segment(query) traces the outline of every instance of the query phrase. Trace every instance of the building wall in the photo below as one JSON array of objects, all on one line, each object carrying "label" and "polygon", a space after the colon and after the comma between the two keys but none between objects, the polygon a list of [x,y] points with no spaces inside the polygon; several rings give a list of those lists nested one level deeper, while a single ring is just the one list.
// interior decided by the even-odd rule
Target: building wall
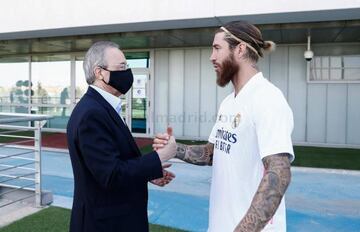
[{"label": "building wall", "polygon": [[181,1],[159,0],[141,0],[127,1],[107,0],[101,1],[81,0],[75,1],[71,0],[55,1],[41,0],[31,1],[14,0],[2,2],[2,8],[6,9],[0,15],[0,21],[5,22],[0,29],[0,39],[17,39],[86,34],[133,31],[155,30],[164,29],[217,26],[227,21],[237,19],[245,19],[254,23],[269,24],[269,23],[310,22],[333,20],[345,20],[358,19],[360,4],[358,0],[329,0],[325,3],[321,1],[304,0],[300,2],[296,1],[275,0],[238,2],[237,0],[185,0]]},{"label": "building wall", "polygon": [[155,86],[154,91],[155,95],[154,110],[154,123],[155,133],[165,131],[168,124],[172,126],[177,136],[197,139],[199,138],[206,139],[210,132],[214,123],[218,107],[225,96],[231,92],[231,86],[224,88],[216,87],[216,77],[209,59],[211,50],[207,48],[198,48],[196,49],[158,50],[155,51]]},{"label": "building wall", "polygon": [[[292,137],[295,143],[302,143],[346,146],[360,145],[360,83],[307,83],[307,66],[302,54],[306,49],[305,45],[284,45],[277,47],[276,51],[267,55],[259,63],[260,68],[265,76],[283,92],[293,110],[295,123]],[[215,73],[209,59],[211,48],[196,48],[194,49],[164,49],[155,51],[155,61],[154,116],[154,125],[155,133],[164,132],[168,124],[172,126],[177,137],[181,137],[197,139],[207,139],[215,120],[218,107],[227,94],[232,91],[231,84],[225,88],[217,87]]]}]

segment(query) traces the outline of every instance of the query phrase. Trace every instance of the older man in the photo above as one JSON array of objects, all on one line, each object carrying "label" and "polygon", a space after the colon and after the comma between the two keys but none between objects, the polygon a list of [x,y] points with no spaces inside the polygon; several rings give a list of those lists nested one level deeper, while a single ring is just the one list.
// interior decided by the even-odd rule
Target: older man
[{"label": "older man", "polygon": [[162,163],[173,157],[176,151],[176,146],[174,138],[164,149],[142,156],[128,128],[120,115],[121,109],[120,95],[125,94],[132,87],[133,77],[131,70],[127,68],[126,58],[116,43],[102,41],[92,45],[86,54],[84,61],[84,69],[87,83],[90,85],[87,92],[74,109],[68,123],[67,135],[71,160],[73,168],[75,183],[74,201],[71,218],[70,231],[74,232],[125,231],[148,231],[147,203],[148,197],[147,182],[162,177],[155,182],[159,185],[164,185],[173,178],[173,174],[163,169]]}]

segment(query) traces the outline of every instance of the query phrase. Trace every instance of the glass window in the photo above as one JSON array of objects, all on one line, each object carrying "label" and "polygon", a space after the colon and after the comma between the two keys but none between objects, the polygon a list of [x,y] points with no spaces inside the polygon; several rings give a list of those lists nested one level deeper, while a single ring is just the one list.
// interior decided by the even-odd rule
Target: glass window
[{"label": "glass window", "polygon": [[0,82],[0,104],[4,103],[9,104],[9,103],[24,104],[28,104],[29,100],[29,68],[28,57],[15,57],[7,58],[0,58],[0,71],[1,75]]},{"label": "glass window", "polygon": [[331,57],[330,58],[330,67],[333,68],[341,68],[342,66],[342,62],[341,57],[335,56]]},{"label": "glass window", "polygon": [[322,57],[321,61],[322,59],[321,66],[323,68],[328,68],[329,66],[329,57]]},{"label": "glass window", "polygon": [[149,66],[149,52],[125,52],[125,55],[130,68],[148,68]]},{"label": "glass window", "polygon": [[76,96],[76,101],[77,103],[86,92],[88,87],[85,76],[83,68],[83,61],[84,57],[76,57],[76,69],[75,71],[76,75],[75,80],[76,78],[76,90],[75,88]]},{"label": "glass window", "polygon": [[343,56],[318,56],[313,59],[310,64],[310,80],[321,80],[325,81],[329,80],[334,81],[360,81],[360,55],[345,55]]},{"label": "glass window", "polygon": [[31,111],[32,113],[37,114],[44,114],[53,116],[53,118],[49,119],[45,126],[43,127],[50,128],[54,128],[65,129],[67,125],[68,120],[71,113],[70,108],[65,106],[63,107],[58,107],[38,106],[32,106]]},{"label": "glass window", "polygon": [[0,105],[0,112],[7,113],[21,113],[28,114],[29,111],[28,106],[16,106],[4,105]]},{"label": "glass window", "polygon": [[345,69],[344,72],[344,79],[347,80],[360,80],[360,68],[358,69]]},{"label": "glass window", "polygon": [[341,80],[342,76],[342,70],[340,69],[331,69],[330,72],[330,79],[333,80]]},{"label": "glass window", "polygon": [[321,69],[317,69],[315,70],[316,76],[317,77],[313,79],[320,80],[321,80]]},{"label": "glass window", "polygon": [[70,70],[71,68],[70,55],[53,55],[51,56],[36,56],[32,57],[31,79],[33,87],[32,86],[33,92],[32,103],[41,104],[55,104],[70,105],[70,96],[71,74]]},{"label": "glass window", "polygon": [[127,62],[130,68],[144,68],[148,67],[148,60],[146,59],[130,59],[132,60],[127,60]]},{"label": "glass window", "polygon": [[321,68],[321,57],[314,57],[313,61],[314,67],[315,68]]},{"label": "glass window", "polygon": [[327,69],[323,69],[321,70],[322,80],[329,80],[329,70]]},{"label": "glass window", "polygon": [[146,124],[147,102],[147,97],[146,88],[148,77],[147,75],[134,75],[134,81],[132,91],[132,114],[131,112],[132,118],[132,132],[141,133],[146,133]]},{"label": "glass window", "polygon": [[[7,113],[20,113],[27,114],[29,113],[29,109],[27,105],[18,105],[14,106],[8,105],[0,105],[0,112]],[[9,123],[10,125],[25,126],[29,126],[29,123],[27,122],[17,122],[15,123]]]},{"label": "glass window", "polygon": [[358,56],[344,56],[344,67],[347,68],[358,68],[359,70],[360,66],[360,55]]}]

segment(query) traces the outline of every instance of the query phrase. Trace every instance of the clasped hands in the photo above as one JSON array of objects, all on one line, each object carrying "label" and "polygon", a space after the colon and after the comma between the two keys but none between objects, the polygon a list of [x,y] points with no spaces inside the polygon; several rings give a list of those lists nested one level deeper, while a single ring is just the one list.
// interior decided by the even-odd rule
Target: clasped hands
[{"label": "clasped hands", "polygon": [[165,169],[170,168],[171,164],[165,163],[163,163],[175,157],[176,153],[176,142],[174,137],[172,133],[172,128],[168,127],[166,133],[161,134],[157,134],[153,141],[153,145],[152,146],[155,151],[157,151],[160,160],[162,164],[163,172],[163,177],[161,178],[150,181],[153,184],[162,187],[170,183],[175,177],[174,173],[171,172]]}]

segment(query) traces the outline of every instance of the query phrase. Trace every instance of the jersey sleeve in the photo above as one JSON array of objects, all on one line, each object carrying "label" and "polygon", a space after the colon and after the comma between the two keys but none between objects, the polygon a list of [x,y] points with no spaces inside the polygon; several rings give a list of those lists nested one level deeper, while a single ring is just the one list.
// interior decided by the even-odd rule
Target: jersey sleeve
[{"label": "jersey sleeve", "polygon": [[209,137],[208,140],[209,143],[215,144],[216,129],[217,128],[216,126],[216,122],[213,127]]},{"label": "jersey sleeve", "polygon": [[261,159],[267,156],[275,154],[284,153],[289,153],[291,156],[290,160],[293,161],[295,157],[293,150],[291,135],[293,128],[293,115],[291,110],[280,90],[278,91],[274,91],[266,95],[263,99],[259,99],[254,106],[254,122],[256,130],[257,137],[259,150]]},{"label": "jersey sleeve", "polygon": [[216,116],[215,122],[210,134],[208,140],[209,143],[215,144],[216,138],[217,127],[217,123],[219,119],[220,109],[221,111],[221,105],[220,108]]}]

